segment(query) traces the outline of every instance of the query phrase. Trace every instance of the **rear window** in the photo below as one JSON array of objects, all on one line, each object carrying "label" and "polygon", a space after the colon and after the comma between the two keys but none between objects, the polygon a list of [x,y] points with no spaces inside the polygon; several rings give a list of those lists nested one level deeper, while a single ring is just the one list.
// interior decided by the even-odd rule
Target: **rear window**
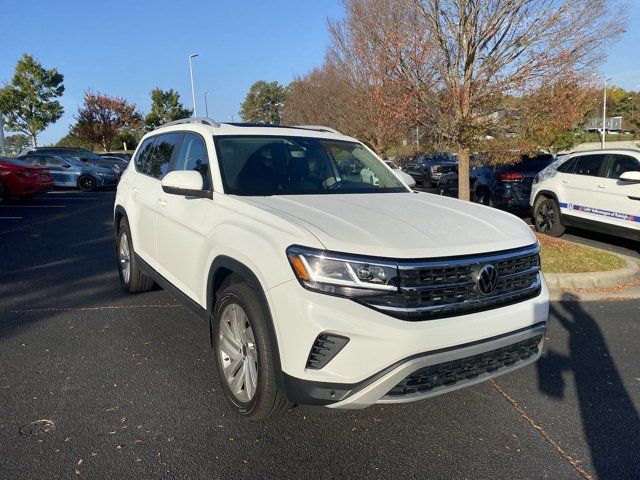
[{"label": "rear window", "polygon": [[553,162],[553,156],[550,155],[546,156],[540,156],[532,158],[526,158],[522,161],[513,165],[511,169],[523,172],[530,172],[535,173],[539,172],[545,168]]},{"label": "rear window", "polygon": [[32,162],[23,161],[16,158],[8,158],[0,157],[0,161],[14,165],[23,167],[27,167],[32,166]]}]

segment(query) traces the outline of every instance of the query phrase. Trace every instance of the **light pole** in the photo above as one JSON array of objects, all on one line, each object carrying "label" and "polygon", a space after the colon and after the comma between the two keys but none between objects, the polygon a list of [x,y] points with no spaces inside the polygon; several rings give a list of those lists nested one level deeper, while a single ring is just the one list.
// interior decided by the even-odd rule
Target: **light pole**
[{"label": "light pole", "polygon": [[197,117],[197,113],[196,102],[195,93],[194,82],[192,64],[192,59],[198,56],[200,54],[190,54],[189,57],[189,67],[190,73],[191,87],[192,93],[193,109],[193,113],[194,117]]},{"label": "light pole", "polygon": [[607,91],[607,82],[611,79],[610,78],[604,79],[603,105],[602,116],[601,148],[605,150],[605,146],[606,140],[605,141],[606,134],[606,113]]},{"label": "light pole", "polygon": [[207,97],[210,93],[209,91],[205,91],[204,93],[205,107],[205,115],[208,119],[208,106]]},{"label": "light pole", "polygon": [[232,123],[234,123],[235,115],[230,115],[229,118],[231,119]]}]

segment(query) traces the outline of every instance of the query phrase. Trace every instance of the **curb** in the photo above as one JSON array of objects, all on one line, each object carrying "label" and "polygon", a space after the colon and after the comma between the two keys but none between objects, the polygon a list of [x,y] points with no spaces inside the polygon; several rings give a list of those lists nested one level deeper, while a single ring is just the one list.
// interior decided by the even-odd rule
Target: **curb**
[{"label": "curb", "polygon": [[609,271],[582,273],[543,273],[544,278],[547,285],[550,290],[570,289],[605,289],[615,287],[615,286],[628,284],[640,279],[640,263],[634,258],[624,255],[614,254],[626,261],[626,266],[619,269]]}]

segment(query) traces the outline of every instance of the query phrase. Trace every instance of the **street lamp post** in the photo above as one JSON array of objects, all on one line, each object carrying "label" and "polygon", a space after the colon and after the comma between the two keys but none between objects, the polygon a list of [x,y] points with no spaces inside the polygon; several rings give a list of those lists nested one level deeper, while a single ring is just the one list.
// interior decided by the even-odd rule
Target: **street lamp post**
[{"label": "street lamp post", "polygon": [[229,118],[231,119],[232,123],[234,123],[235,115],[230,115]]},{"label": "street lamp post", "polygon": [[6,148],[5,138],[4,131],[3,118],[1,114],[0,116],[0,152],[1,154],[6,156],[7,153]]},{"label": "street lamp post", "polygon": [[204,93],[205,107],[205,115],[208,119],[209,116],[208,113],[208,104],[207,97],[210,93],[209,91],[205,91]]},{"label": "street lamp post", "polygon": [[192,93],[193,109],[193,113],[194,117],[197,117],[197,113],[196,102],[195,94],[194,81],[192,65],[192,59],[198,56],[200,54],[190,54],[189,57],[189,67],[190,73],[191,87]]},{"label": "street lamp post", "polygon": [[607,91],[607,81],[611,79],[605,79],[604,81],[603,104],[602,117],[602,121],[601,144],[601,148],[605,150],[606,136],[606,113]]}]

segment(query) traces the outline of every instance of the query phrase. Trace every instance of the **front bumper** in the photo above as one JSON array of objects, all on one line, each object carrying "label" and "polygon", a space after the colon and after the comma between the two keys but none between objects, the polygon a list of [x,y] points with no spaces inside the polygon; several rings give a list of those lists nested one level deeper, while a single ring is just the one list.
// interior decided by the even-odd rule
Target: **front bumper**
[{"label": "front bumper", "polygon": [[[548,291],[543,281],[540,296],[504,307],[453,317],[413,322],[397,319],[350,300],[311,292],[301,287],[297,281],[290,281],[268,290],[267,294],[275,324],[282,369],[285,394],[290,401],[298,404],[331,406],[335,408],[360,408],[379,402],[399,402],[417,400],[472,384],[515,369],[535,361],[541,352],[542,341],[536,354],[528,358],[444,388],[434,388],[416,395],[386,398],[388,392],[410,374],[428,365],[436,365],[446,358],[453,360],[465,358],[480,352],[488,352],[507,344],[517,343],[522,337],[539,335],[548,317]],[[307,368],[309,353],[317,337],[324,332],[349,338],[348,343],[321,369]]]}]

